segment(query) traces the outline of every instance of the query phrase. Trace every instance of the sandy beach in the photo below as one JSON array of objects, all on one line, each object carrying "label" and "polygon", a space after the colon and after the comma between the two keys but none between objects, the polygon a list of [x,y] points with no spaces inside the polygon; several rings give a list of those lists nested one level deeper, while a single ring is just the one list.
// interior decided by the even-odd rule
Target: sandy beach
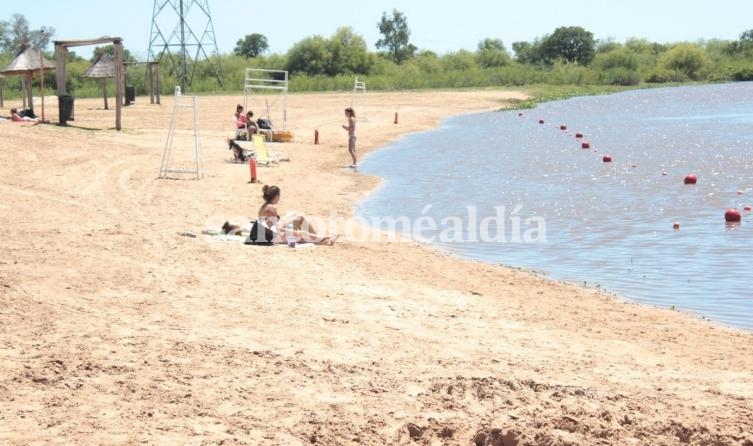
[{"label": "sandy beach", "polygon": [[[175,174],[170,180],[157,178],[174,105],[172,96],[153,106],[142,96],[123,110],[123,131],[114,130],[114,110],[102,110],[102,99],[76,99],[72,126],[0,124],[0,221],[7,235],[0,247],[0,445],[401,445],[753,445],[753,336],[679,311],[636,305],[599,291],[549,280],[540,274],[457,259],[413,242],[356,242],[342,237],[334,245],[297,249],[249,246],[200,234],[213,223],[256,216],[264,183],[282,188],[280,208],[323,217],[335,212],[347,219],[355,204],[377,187],[381,181],[350,170],[343,108],[351,104],[350,92],[324,94],[290,94],[286,126],[295,134],[295,142],[267,144],[289,161],[258,169],[259,183],[249,183],[249,166],[232,163],[225,139],[233,134],[230,119],[240,96],[199,96],[204,179]],[[448,116],[501,108],[524,96],[516,91],[485,90],[383,93],[368,93],[367,120],[358,122],[358,147],[362,156],[408,133],[432,129]],[[177,143],[191,153],[190,121],[182,120]],[[55,98],[47,100],[47,117],[57,121]],[[5,109],[22,105],[6,99]]]}]

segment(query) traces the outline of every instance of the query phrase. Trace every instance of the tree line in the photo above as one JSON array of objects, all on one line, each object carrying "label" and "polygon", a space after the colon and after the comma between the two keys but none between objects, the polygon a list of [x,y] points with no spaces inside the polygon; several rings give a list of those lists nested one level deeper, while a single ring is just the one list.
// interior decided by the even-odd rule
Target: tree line
[{"label": "tree line", "polygon": [[[733,41],[716,39],[694,42],[658,43],[634,37],[623,42],[596,39],[590,31],[578,26],[560,27],[532,41],[513,42],[509,50],[501,39],[491,37],[481,40],[474,51],[462,50],[440,55],[427,49],[420,49],[411,43],[408,20],[404,13],[395,9],[390,13],[384,12],[376,25],[382,37],[375,43],[378,52],[370,52],[364,38],[348,26],[341,27],[328,37],[314,35],[298,41],[283,54],[268,54],[269,46],[266,36],[254,33],[240,37],[232,54],[220,54],[215,59],[199,61],[191,90],[199,92],[220,91],[215,77],[217,64],[228,92],[242,89],[245,68],[261,68],[289,71],[291,91],[339,90],[352,88],[353,76],[367,80],[370,89],[518,87],[534,84],[573,85],[636,86],[648,83],[708,82],[753,80],[753,29],[743,31],[738,39]],[[0,63],[5,64],[24,44],[45,49],[54,33],[54,28],[44,27],[33,30],[23,16],[15,15],[8,21],[0,22]],[[113,50],[111,47],[97,47],[89,60],[69,52],[69,79],[71,90],[83,96],[98,94],[99,87],[78,78],[99,53]],[[129,68],[127,83],[135,86],[138,94],[146,94],[146,76],[142,74],[144,68]],[[172,90],[169,68],[163,64],[164,94]],[[133,61],[133,57],[126,50],[125,59]]]}]

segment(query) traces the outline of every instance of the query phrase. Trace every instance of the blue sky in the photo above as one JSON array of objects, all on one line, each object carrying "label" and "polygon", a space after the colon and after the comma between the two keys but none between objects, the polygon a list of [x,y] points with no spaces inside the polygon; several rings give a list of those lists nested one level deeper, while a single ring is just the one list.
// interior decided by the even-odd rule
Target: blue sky
[{"label": "blue sky", "polygon": [[[581,26],[594,34],[596,39],[613,39],[621,43],[633,36],[660,43],[714,39],[735,40],[743,31],[753,28],[753,0],[689,0],[668,2],[659,0],[632,0],[621,2],[598,0],[520,0],[516,2],[493,0],[467,0],[452,2],[405,0],[396,3],[335,0],[276,0],[272,1],[230,0],[208,0],[219,53],[231,53],[238,39],[248,34],[259,33],[266,36],[272,53],[284,53],[297,41],[315,35],[329,37],[341,26],[349,26],[365,39],[370,49],[375,50],[375,42],[381,37],[376,26],[383,13],[398,9],[405,14],[411,33],[411,42],[420,49],[428,49],[440,54],[465,49],[474,51],[483,38],[501,39],[509,50],[514,41],[530,41],[550,33],[559,26]],[[122,37],[126,48],[139,59],[146,59],[150,38],[154,1],[117,2],[88,0],[35,0],[22,2],[4,2],[0,20],[9,20],[14,13],[24,14],[33,29],[48,25],[56,29],[54,39],[64,40],[87,39],[108,35]],[[160,20],[177,23],[177,15],[162,13]],[[91,54],[87,47],[72,49],[85,58]],[[203,29],[204,21],[197,21],[195,26]]]}]

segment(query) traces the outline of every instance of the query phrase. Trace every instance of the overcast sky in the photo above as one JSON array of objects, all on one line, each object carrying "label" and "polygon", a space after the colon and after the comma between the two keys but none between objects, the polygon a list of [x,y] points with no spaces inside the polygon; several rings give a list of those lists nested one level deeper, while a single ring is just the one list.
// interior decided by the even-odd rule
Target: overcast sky
[{"label": "overcast sky", "polygon": [[[330,37],[340,26],[349,26],[365,39],[371,50],[376,50],[375,42],[381,37],[376,26],[385,11],[390,15],[395,8],[405,14],[411,34],[410,41],[419,48],[442,54],[463,49],[474,51],[480,41],[486,38],[501,39],[509,51],[514,41],[530,41],[550,33],[559,26],[580,26],[593,33],[596,39],[623,42],[628,38],[636,37],[659,43],[716,39],[736,40],[743,31],[753,28],[753,0],[685,0],[681,1],[639,0],[616,2],[597,0],[531,0],[514,2],[494,0],[467,0],[455,2],[404,0],[399,2],[327,0],[284,0],[266,1],[234,0],[200,0],[197,4],[208,4],[219,53],[231,53],[239,39],[248,34],[259,33],[267,37],[271,52],[282,54],[301,39],[315,35]],[[0,20],[9,20],[14,13],[25,15],[33,30],[45,25],[56,29],[53,39],[65,40],[88,39],[103,36],[123,37],[126,48],[139,59],[145,60],[148,53],[155,2],[146,0],[119,2],[87,0],[35,0],[16,2],[4,2]],[[169,5],[159,16],[159,22],[168,34],[178,22],[178,16]],[[189,16],[189,24],[198,32],[207,27],[206,15]],[[90,55],[89,49],[83,48],[72,49],[85,58]],[[182,0],[187,6],[191,0]]]}]

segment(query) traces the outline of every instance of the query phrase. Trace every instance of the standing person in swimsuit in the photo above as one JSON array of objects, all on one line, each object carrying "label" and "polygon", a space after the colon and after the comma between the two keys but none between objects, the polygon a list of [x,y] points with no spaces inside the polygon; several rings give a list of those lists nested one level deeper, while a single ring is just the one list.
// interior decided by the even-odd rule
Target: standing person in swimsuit
[{"label": "standing person in swimsuit", "polygon": [[352,107],[347,107],[345,110],[345,115],[348,120],[348,124],[341,127],[348,132],[348,149],[350,154],[352,158],[352,164],[348,167],[353,168],[357,168],[356,141],[356,119],[355,112]]}]

